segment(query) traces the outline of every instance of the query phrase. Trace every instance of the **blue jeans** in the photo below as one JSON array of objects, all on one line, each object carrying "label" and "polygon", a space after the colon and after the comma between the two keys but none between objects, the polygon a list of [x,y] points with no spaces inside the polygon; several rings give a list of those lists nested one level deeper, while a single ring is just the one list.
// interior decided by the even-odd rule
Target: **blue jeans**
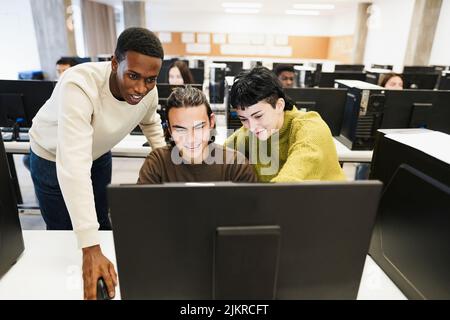
[{"label": "blue jeans", "polygon": [[[42,158],[38,156],[30,150],[30,170],[41,212],[48,230],[71,230],[73,229],[70,217],[58,182],[56,170],[56,163]],[[95,204],[98,222],[100,226],[100,230],[111,230],[111,225],[108,214],[108,208],[106,188],[111,181],[112,167],[112,157],[110,151],[93,161],[91,169],[91,177],[94,194]]]}]

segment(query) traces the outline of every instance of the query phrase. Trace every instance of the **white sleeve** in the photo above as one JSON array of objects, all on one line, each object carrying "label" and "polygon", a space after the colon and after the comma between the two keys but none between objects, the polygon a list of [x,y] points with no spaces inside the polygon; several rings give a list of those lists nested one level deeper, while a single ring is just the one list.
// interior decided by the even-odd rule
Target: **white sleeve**
[{"label": "white sleeve", "polygon": [[146,137],[151,147],[154,149],[161,147],[166,146],[166,143],[164,138],[164,134],[162,128],[160,115],[157,113],[158,99],[158,95],[157,90],[155,87],[154,89],[156,92],[153,99],[150,103],[150,106],[146,114],[139,124],[141,129],[143,133]]},{"label": "white sleeve", "polygon": [[82,248],[99,244],[98,224],[91,178],[93,131],[91,120],[93,113],[93,106],[89,98],[81,88],[73,83],[63,83],[58,98],[59,106],[56,160],[56,167],[58,180],[78,241],[78,246]]}]

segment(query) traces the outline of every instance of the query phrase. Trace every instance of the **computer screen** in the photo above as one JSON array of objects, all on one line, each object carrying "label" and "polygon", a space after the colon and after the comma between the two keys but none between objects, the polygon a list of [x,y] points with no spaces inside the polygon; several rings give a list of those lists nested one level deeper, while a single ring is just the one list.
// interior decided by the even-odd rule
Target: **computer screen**
[{"label": "computer screen", "polygon": [[304,111],[317,111],[325,122],[326,122],[330,129],[333,136],[339,136],[341,130],[347,94],[347,89],[337,88],[285,88],[284,90],[287,96],[292,99],[298,109],[307,109]]},{"label": "computer screen", "polygon": [[450,73],[445,73],[441,78],[439,84],[439,90],[450,90]]},{"label": "computer screen", "polygon": [[393,69],[393,65],[387,65],[377,64],[373,64],[372,63],[371,68],[378,69],[394,70]]},{"label": "computer screen", "polygon": [[362,64],[336,64],[335,67],[335,71],[338,72],[343,71],[362,72],[364,69],[364,65]]},{"label": "computer screen", "polygon": [[202,185],[191,185],[181,184],[110,186],[108,192],[121,294],[122,299],[332,299],[356,299],[376,212],[381,184],[375,180],[363,182],[282,184],[244,184],[222,183]]},{"label": "computer screen", "polygon": [[23,94],[7,94],[3,93],[5,94],[0,94],[0,127],[12,128],[16,122],[21,121],[20,119],[25,120],[25,112]]},{"label": "computer screen", "polygon": [[450,299],[450,204],[450,187],[434,179],[409,165],[401,164],[383,192],[377,216],[377,223],[371,243],[370,253],[374,259],[405,294],[410,299]]},{"label": "computer screen", "polygon": [[225,76],[235,76],[243,70],[243,62],[241,61],[213,61],[213,63],[222,63],[227,65],[225,73]]},{"label": "computer screen", "polygon": [[[92,58],[91,57],[87,57],[71,56],[65,56],[61,58],[73,59],[76,63],[77,64],[85,63],[88,62],[92,62]],[[101,61],[106,61],[104,60],[98,60]]]},{"label": "computer screen", "polygon": [[12,182],[3,141],[0,134],[0,279],[11,267],[17,260],[24,249],[24,246],[19,218],[16,198],[13,189]]},{"label": "computer screen", "polygon": [[204,74],[205,70],[202,68],[189,68],[190,71],[193,77],[195,85],[196,84],[203,84],[204,80]]},{"label": "computer screen", "polygon": [[404,74],[416,74],[433,73],[433,74],[438,72],[440,67],[438,66],[404,66],[403,71]]},{"label": "computer screen", "polygon": [[437,82],[439,78],[439,74],[434,73],[402,73],[403,83],[403,88],[408,89],[427,89],[431,90],[436,88]]},{"label": "computer screen", "polygon": [[366,79],[366,74],[361,72],[322,72],[316,76],[320,79],[318,79],[318,87],[323,87],[334,88],[335,86],[335,80],[343,79],[344,80],[356,80],[365,81]]},{"label": "computer screen", "polygon": [[450,134],[450,91],[422,90],[385,90],[385,97],[383,117],[380,128],[384,129],[401,128],[426,128],[443,132]]},{"label": "computer screen", "polygon": [[[24,113],[24,123],[20,126],[29,128],[32,124],[32,120],[39,110],[51,96],[56,82],[52,81],[24,80],[0,80],[0,101],[2,110],[0,113],[7,113],[7,117],[18,116]],[[17,106],[17,110],[13,109]],[[4,111],[6,108],[8,111]]]}]

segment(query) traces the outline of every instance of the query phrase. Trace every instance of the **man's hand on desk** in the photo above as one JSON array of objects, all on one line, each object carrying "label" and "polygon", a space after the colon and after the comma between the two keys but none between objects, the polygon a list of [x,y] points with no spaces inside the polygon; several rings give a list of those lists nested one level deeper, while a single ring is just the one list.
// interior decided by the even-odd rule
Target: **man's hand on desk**
[{"label": "man's hand on desk", "polygon": [[117,286],[117,275],[113,265],[103,254],[99,245],[96,245],[91,247],[83,248],[83,263],[82,267],[83,271],[84,293],[84,299],[92,300],[97,298],[97,282],[100,277],[103,277],[107,287],[110,298],[113,298],[115,294],[115,286]]}]

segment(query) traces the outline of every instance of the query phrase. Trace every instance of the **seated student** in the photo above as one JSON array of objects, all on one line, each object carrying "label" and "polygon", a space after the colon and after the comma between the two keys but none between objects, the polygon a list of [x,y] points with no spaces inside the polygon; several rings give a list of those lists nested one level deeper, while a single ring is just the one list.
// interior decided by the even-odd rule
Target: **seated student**
[{"label": "seated student", "polygon": [[387,73],[381,76],[380,86],[387,88],[385,89],[398,90],[402,90],[403,88],[403,80],[401,76],[401,75],[394,73]]},{"label": "seated student", "polygon": [[293,65],[281,64],[274,69],[274,72],[280,81],[282,85],[283,88],[290,88],[294,87],[295,71]]},{"label": "seated student", "polygon": [[194,80],[191,72],[185,62],[180,60],[178,60],[171,64],[168,70],[168,83],[172,85],[193,84]]},{"label": "seated student", "polygon": [[71,67],[76,65],[78,64],[76,60],[74,58],[68,57],[62,57],[56,62],[57,80],[59,80],[59,79],[64,72],[65,71]]},{"label": "seated student", "polygon": [[190,86],[175,88],[168,98],[166,112],[167,117],[166,138],[169,142],[170,146],[155,149],[149,154],[140,170],[138,184],[156,184],[170,182],[203,182],[222,181],[245,182],[257,182],[256,175],[252,167],[242,154],[214,143],[213,133],[215,125],[215,117],[205,96],[201,91]]},{"label": "seated student", "polygon": [[297,110],[290,100],[286,98],[278,79],[271,71],[264,67],[255,67],[254,69],[240,73],[235,79],[230,92],[230,103],[236,109],[243,126],[227,139],[225,144],[244,153],[255,167],[259,180],[263,182],[292,182],[306,180],[345,180],[344,174],[339,164],[335,145],[330,130],[326,124],[316,112],[304,112]]}]

